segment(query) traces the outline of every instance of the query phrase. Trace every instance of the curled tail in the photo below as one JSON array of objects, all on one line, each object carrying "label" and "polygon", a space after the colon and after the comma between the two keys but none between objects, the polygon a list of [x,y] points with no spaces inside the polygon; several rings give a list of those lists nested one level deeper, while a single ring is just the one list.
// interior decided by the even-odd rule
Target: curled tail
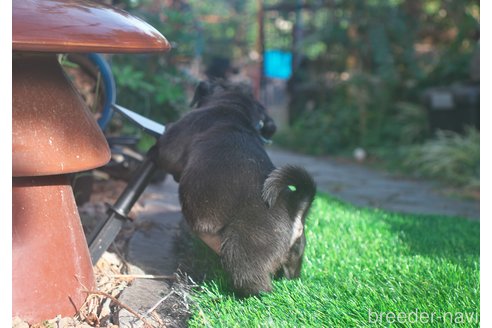
[{"label": "curled tail", "polygon": [[316,186],[312,177],[304,168],[292,165],[287,165],[276,169],[271,172],[265,181],[263,186],[262,197],[267,204],[269,208],[275,207],[277,203],[281,200],[288,209],[291,217],[295,217],[300,214],[303,217],[313,201],[316,191]]}]

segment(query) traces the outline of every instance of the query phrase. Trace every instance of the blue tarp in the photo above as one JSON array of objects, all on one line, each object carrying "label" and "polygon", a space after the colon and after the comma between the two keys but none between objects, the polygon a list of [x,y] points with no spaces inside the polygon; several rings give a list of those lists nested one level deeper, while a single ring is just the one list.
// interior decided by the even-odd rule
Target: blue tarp
[{"label": "blue tarp", "polygon": [[278,50],[267,50],[264,54],[264,72],[266,77],[272,78],[285,79],[289,79],[292,73],[292,53]]}]

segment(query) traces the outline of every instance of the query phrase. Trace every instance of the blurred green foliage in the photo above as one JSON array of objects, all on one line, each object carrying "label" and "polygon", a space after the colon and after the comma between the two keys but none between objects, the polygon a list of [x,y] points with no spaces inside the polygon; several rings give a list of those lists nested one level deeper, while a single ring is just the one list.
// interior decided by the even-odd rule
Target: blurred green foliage
[{"label": "blurred green foliage", "polygon": [[[177,120],[183,112],[187,110],[189,101],[187,91],[193,88],[195,82],[186,69],[182,64],[191,62],[195,54],[195,41],[197,37],[197,33],[195,19],[189,7],[178,1],[168,7],[158,2],[137,0],[126,0],[118,3],[120,7],[153,26],[171,43],[172,49],[165,53],[135,54],[117,54],[111,56],[111,65],[117,87],[117,103],[160,123],[165,124]],[[148,147],[151,142],[126,120],[119,120],[117,116],[112,123],[113,132],[124,134],[140,134],[142,138],[141,148]]]},{"label": "blurred green foliage", "polygon": [[258,48],[258,4],[263,3],[265,10],[265,49],[296,50],[300,59],[288,84],[290,128],[276,137],[278,143],[309,153],[320,154],[350,153],[355,147],[364,147],[371,155],[386,147],[386,154],[399,153],[399,147],[422,145],[434,137],[429,126],[428,109],[423,106],[422,95],[429,87],[446,87],[456,83],[479,83],[479,26],[480,6],[477,0],[313,0],[211,1],[183,0],[165,1],[127,0],[127,10],[149,22],[171,41],[174,49],[163,55],[113,55],[112,63],[118,88],[118,102],[155,120],[165,123],[176,119],[188,108],[189,94],[196,82],[188,71],[198,57],[205,66],[214,55],[237,60],[251,60],[251,53]]},{"label": "blurred green foliage", "polygon": [[[228,58],[246,56],[256,36],[254,28],[250,28],[251,20],[256,20],[252,14],[255,8],[253,2],[233,1],[220,1],[204,2],[196,0],[180,1],[125,0],[118,3],[120,7],[150,24],[164,35],[172,45],[172,50],[163,54],[119,54],[111,56],[111,64],[117,86],[117,103],[163,124],[177,120],[189,108],[190,94],[194,89],[196,78],[190,71],[196,59],[206,62],[214,56],[222,56]],[[125,134],[140,133],[125,121],[113,120],[113,129]]]},{"label": "blurred green foliage", "polygon": [[[273,28],[279,20],[293,20],[301,25],[302,34],[297,42],[302,59],[288,83],[290,127],[275,137],[278,144],[313,154],[349,155],[357,147],[363,147],[371,157],[402,172],[437,178],[459,186],[479,187],[479,131],[470,127],[464,136],[430,127],[429,108],[424,105],[423,96],[428,89],[438,87],[447,88],[458,85],[479,85],[479,2],[467,0],[347,0],[341,1],[271,0],[266,3],[280,9],[267,14],[271,28],[267,29],[266,45],[290,50],[285,45],[292,45],[295,25],[291,29],[291,33]],[[460,111],[470,111],[476,108],[459,108]],[[280,10],[290,8],[287,13]]]},{"label": "blurred green foliage", "polygon": [[254,49],[257,34],[256,15],[256,1],[231,0],[227,1],[219,0],[208,1],[194,0],[188,0],[196,21],[199,35],[197,50],[204,60],[206,64],[211,57],[218,56],[234,59],[239,59],[247,57],[249,52]]},{"label": "blurred green foliage", "polygon": [[[182,58],[193,58],[193,52],[192,41],[195,37],[193,29],[183,28],[192,25],[191,17],[187,12],[182,13],[177,9],[147,11],[139,9],[127,9],[133,14],[140,17],[161,32],[171,43],[173,48],[166,53],[150,54],[112,55],[111,64],[117,87],[117,102],[156,121],[163,123],[176,120],[187,107],[187,98],[186,91],[189,84],[193,82],[179,64]],[[179,44],[173,42],[172,40],[180,40]]]},{"label": "blurred green foliage", "polygon": [[[456,82],[465,83],[470,81],[472,60],[478,49],[479,17],[479,1],[460,0],[456,1],[437,0],[417,1],[404,0],[340,1],[301,1],[305,6],[302,12],[303,33],[302,44],[299,48],[304,58],[289,82],[291,129],[286,141],[305,145],[303,151],[329,154],[359,146],[369,148],[377,146],[391,146],[421,142],[430,137],[425,109],[420,98],[427,87],[448,86]],[[277,1],[277,5],[290,3],[293,1]]]}]

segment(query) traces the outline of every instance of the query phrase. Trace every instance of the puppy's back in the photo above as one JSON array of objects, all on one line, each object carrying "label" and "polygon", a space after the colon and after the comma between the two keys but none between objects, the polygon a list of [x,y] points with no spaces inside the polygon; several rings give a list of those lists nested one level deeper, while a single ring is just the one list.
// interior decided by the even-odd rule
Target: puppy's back
[{"label": "puppy's back", "polygon": [[261,193],[265,179],[274,168],[260,141],[255,136],[249,136],[240,130],[235,130],[231,127],[228,132],[221,128],[210,132],[202,139],[194,141],[194,150],[189,153],[187,164],[182,173],[179,190],[183,213],[195,230],[210,232],[215,232],[235,218],[237,214],[250,207],[255,207],[259,204],[263,204]]}]

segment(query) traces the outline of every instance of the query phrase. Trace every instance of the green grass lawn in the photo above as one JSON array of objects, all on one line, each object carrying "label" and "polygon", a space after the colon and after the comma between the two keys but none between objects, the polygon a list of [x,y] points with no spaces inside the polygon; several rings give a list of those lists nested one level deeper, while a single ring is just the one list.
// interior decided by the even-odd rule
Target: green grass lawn
[{"label": "green grass lawn", "polygon": [[189,327],[350,327],[381,326],[479,327],[480,287],[480,223],[458,218],[396,214],[380,210],[365,209],[349,205],[319,193],[310,212],[306,228],[307,245],[301,278],[297,280],[275,280],[273,293],[244,299],[236,298],[228,288],[227,280],[220,270],[203,283],[193,296],[194,302]]}]

